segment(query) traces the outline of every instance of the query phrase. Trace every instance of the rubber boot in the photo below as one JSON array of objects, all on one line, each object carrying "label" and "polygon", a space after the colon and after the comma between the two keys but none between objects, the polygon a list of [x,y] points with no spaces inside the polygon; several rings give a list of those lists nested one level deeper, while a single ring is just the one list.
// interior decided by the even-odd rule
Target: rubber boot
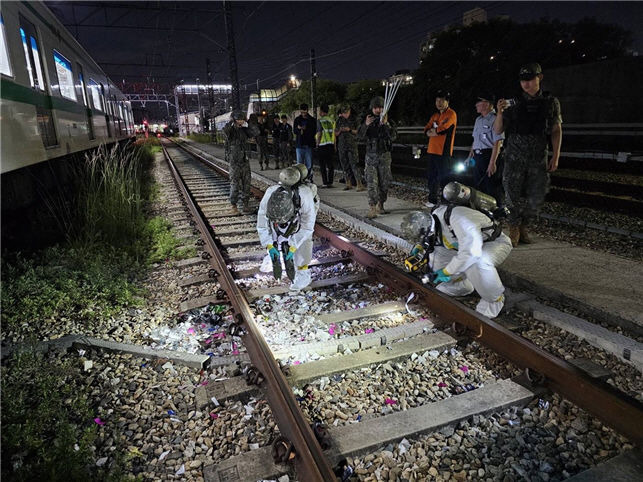
[{"label": "rubber boot", "polygon": [[236,205],[235,204],[231,204],[230,215],[234,216],[238,216],[241,214]]},{"label": "rubber boot", "polygon": [[361,180],[357,180],[357,185],[356,192],[362,192],[366,190],[365,186],[364,185]]},{"label": "rubber boot", "polygon": [[377,211],[377,206],[375,205],[370,205],[370,209],[368,213],[366,215],[367,218],[372,219],[376,217],[377,217],[378,212]]},{"label": "rubber boot", "polygon": [[350,179],[346,179],[345,183],[345,187],[342,189],[345,191],[352,189],[352,187],[353,187],[351,182]]},{"label": "rubber boot", "polygon": [[529,234],[527,230],[527,225],[523,224],[522,223],[519,227],[519,242],[525,244],[531,244],[534,242],[533,241]]},{"label": "rubber boot", "polygon": [[520,231],[520,227],[516,225],[509,225],[510,232],[509,236],[511,240],[512,245],[514,248],[517,247],[520,240],[521,235]]},{"label": "rubber boot", "polygon": [[377,205],[377,213],[380,214],[389,214],[389,211],[387,211],[384,209],[383,202],[379,202]]}]

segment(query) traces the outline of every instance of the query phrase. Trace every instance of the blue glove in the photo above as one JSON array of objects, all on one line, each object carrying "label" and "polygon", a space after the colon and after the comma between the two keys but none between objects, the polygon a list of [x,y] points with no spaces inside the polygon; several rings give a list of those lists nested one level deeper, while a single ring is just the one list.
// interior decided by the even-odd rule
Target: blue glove
[{"label": "blue glove", "polygon": [[278,250],[272,245],[269,245],[268,252],[271,257],[272,261],[278,261],[279,259],[280,254]]},{"label": "blue glove", "polygon": [[423,250],[422,246],[416,244],[412,250],[411,249],[410,256],[414,256],[418,254],[421,250]]},{"label": "blue glove", "polygon": [[465,161],[465,165],[472,167],[474,167],[476,163],[475,159],[472,157]]},{"label": "blue glove", "polygon": [[445,269],[441,269],[433,273],[435,277],[434,280],[436,283],[447,282],[451,280],[451,276],[447,274],[444,270]]},{"label": "blue glove", "polygon": [[286,261],[290,261],[293,257],[296,250],[296,248],[292,246],[290,246],[288,252],[285,257],[285,258]]}]

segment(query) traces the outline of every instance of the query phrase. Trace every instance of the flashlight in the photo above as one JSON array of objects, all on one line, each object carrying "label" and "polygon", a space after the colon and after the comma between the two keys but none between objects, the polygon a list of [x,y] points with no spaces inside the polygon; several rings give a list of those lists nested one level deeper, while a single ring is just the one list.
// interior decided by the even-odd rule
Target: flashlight
[{"label": "flashlight", "polygon": [[455,164],[454,170],[456,173],[460,173],[464,172],[466,168],[464,163],[463,162],[459,162]]}]

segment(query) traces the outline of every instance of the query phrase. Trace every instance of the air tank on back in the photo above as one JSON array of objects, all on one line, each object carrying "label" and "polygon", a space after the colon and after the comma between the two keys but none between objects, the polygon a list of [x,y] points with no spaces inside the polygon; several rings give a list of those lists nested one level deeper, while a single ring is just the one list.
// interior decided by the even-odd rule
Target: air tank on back
[{"label": "air tank on back", "polygon": [[448,202],[460,205],[469,205],[471,208],[492,213],[497,209],[497,203],[495,198],[482,192],[458,182],[453,181],[448,183],[443,190],[443,196]]}]

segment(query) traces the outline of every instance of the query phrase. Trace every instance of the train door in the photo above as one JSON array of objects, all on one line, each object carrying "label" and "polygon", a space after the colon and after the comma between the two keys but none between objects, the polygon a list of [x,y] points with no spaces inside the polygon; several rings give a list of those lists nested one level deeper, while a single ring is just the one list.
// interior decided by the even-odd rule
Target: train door
[{"label": "train door", "polygon": [[115,128],[117,124],[118,130],[118,136],[120,137],[122,136],[122,132],[121,119],[122,113],[119,111],[120,107],[119,103],[117,100],[115,95],[112,95],[113,103],[113,107],[115,122]]},{"label": "train door", "polygon": [[93,116],[91,108],[89,106],[82,65],[77,64],[78,70],[78,75],[79,87],[81,91],[82,95],[81,95],[84,107],[85,107],[85,113],[87,126],[88,136],[90,140],[95,139],[93,123]]},{"label": "train door", "polygon": [[38,43],[37,33],[33,24],[20,16],[20,32],[26,64],[31,86],[36,92],[36,111],[38,128],[45,148],[53,147],[58,145],[55,129],[55,125],[52,110],[52,106],[50,93],[44,77],[42,60]]},{"label": "train door", "polygon": [[106,123],[108,137],[112,137],[112,126],[110,125],[109,106],[109,102],[105,96],[105,90],[103,85],[101,82],[100,86],[101,96],[104,106],[105,119]]}]

